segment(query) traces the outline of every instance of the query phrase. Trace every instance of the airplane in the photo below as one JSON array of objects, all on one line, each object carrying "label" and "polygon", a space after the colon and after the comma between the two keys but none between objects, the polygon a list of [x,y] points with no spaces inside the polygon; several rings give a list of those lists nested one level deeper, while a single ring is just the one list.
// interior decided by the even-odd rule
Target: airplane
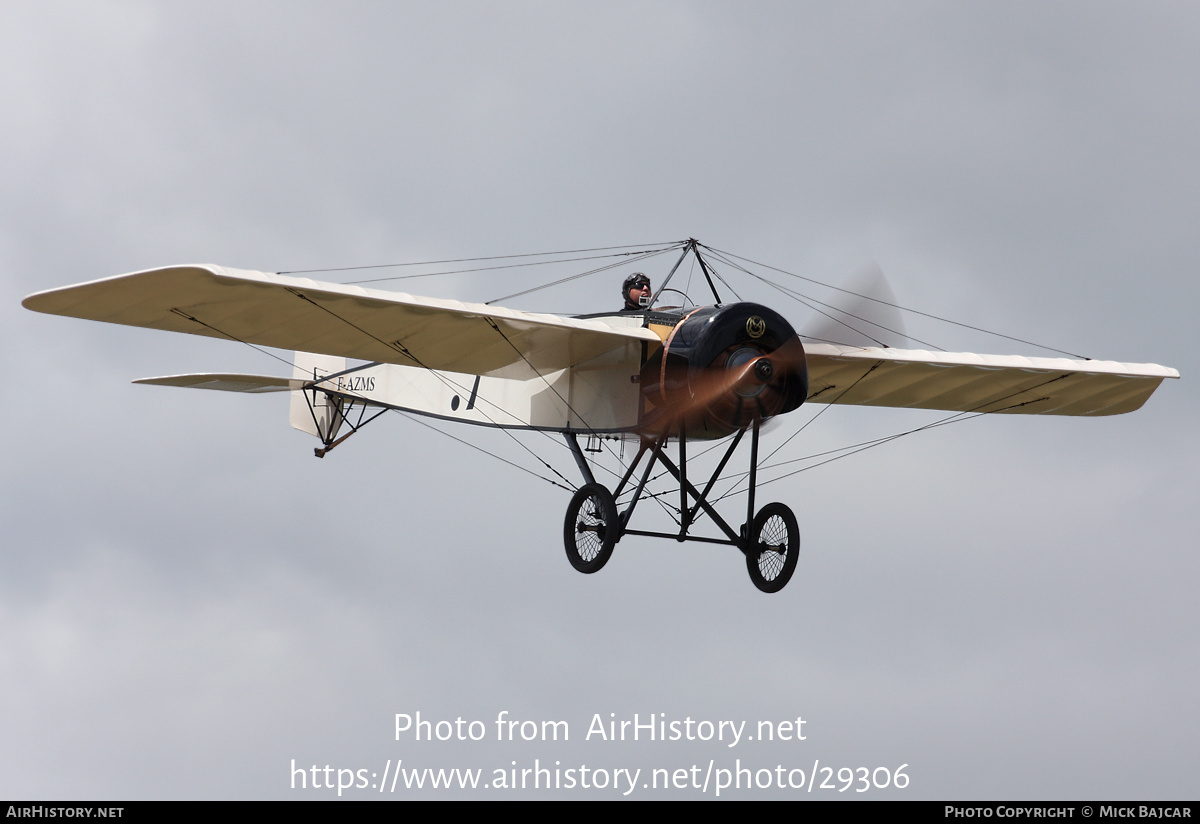
[{"label": "airplane", "polygon": [[[617,542],[630,535],[729,545],[743,553],[751,582],[762,592],[778,592],[792,579],[799,553],[798,521],[789,506],[775,501],[755,511],[760,431],[764,422],[810,404],[843,404],[977,413],[1102,416],[1134,412],[1176,370],[1155,364],[943,352],[802,341],[785,317],[768,307],[750,302],[722,303],[700,243],[690,238],[660,288],[634,310],[567,317],[210,265],[185,265],[147,270],[36,293],[24,299],[23,306],[38,312],[204,336],[295,351],[291,377],[212,373],[146,378],[134,383],[252,393],[291,392],[290,424],[322,441],[314,453],[321,458],[383,412],[394,410],[485,427],[560,433],[567,443],[583,479],[568,505],[564,526],[565,551],[572,566],[582,574],[596,573],[607,563]],[[678,532],[633,529],[630,521],[657,464],[678,483]],[[718,513],[711,498],[714,486],[748,431],[750,443],[746,518],[737,528]],[[637,452],[613,490],[597,481],[578,437],[637,439]],[[715,299],[708,305],[662,306],[669,282],[687,256],[693,254]],[[688,477],[688,445],[733,436],[702,491]],[[721,535],[695,535],[692,527],[706,514]],[[619,512],[616,500],[632,492]]]}]

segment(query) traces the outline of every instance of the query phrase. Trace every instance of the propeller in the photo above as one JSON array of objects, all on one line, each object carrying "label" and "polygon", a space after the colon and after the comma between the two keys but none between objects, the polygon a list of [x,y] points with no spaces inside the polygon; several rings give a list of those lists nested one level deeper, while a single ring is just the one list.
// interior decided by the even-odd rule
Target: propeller
[{"label": "propeller", "polygon": [[[672,324],[662,347],[644,363],[639,379],[642,396],[642,431],[658,435],[686,430],[689,438],[719,438],[798,408],[808,396],[808,376],[804,346],[791,325],[779,313],[761,304],[742,302],[733,304],[696,307]],[[895,299],[880,266],[873,265],[858,273],[841,293],[845,296],[838,308],[823,303],[812,307],[825,318],[814,325],[810,337],[818,340],[860,346],[904,345],[907,339]]]},{"label": "propeller", "polygon": [[805,367],[803,349],[798,338],[794,336],[783,345],[769,353],[754,345],[743,343],[734,344],[721,353],[707,368],[692,370],[688,378],[687,391],[678,391],[665,398],[671,418],[686,421],[689,430],[714,428],[732,430],[745,427],[757,419],[761,421],[782,413],[789,397],[789,385],[795,382],[796,371]]},{"label": "propeller", "polygon": [[812,307],[818,314],[815,320],[807,325],[805,338],[844,345],[869,347],[886,346],[904,348],[908,342],[901,312],[897,306],[894,294],[881,268],[876,263],[872,263],[851,277],[840,293],[837,307],[822,304]]},{"label": "propeller", "polygon": [[806,366],[802,343],[785,321],[772,313],[770,330],[756,338],[742,332],[748,320],[763,323],[758,312],[766,312],[765,308],[746,304],[716,310],[713,318],[702,318],[664,347],[668,354],[647,364],[643,377],[648,426],[655,430],[685,428],[692,438],[720,437],[798,407],[807,393]]}]

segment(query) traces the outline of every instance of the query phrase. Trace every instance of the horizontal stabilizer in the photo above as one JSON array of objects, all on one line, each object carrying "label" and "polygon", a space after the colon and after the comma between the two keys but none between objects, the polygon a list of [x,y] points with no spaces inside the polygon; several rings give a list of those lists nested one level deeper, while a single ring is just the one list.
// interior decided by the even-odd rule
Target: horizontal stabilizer
[{"label": "horizontal stabilizer", "polygon": [[247,393],[259,393],[278,392],[304,388],[306,381],[276,377],[240,374],[198,373],[140,379],[132,382],[138,384],[183,387]]},{"label": "horizontal stabilizer", "polygon": [[1177,370],[1155,364],[1131,364],[1103,361],[972,354],[842,346],[827,344],[806,344],[805,349],[809,373],[809,402],[988,413],[1100,416],[1120,414],[1139,409],[1164,379],[1180,377]]}]

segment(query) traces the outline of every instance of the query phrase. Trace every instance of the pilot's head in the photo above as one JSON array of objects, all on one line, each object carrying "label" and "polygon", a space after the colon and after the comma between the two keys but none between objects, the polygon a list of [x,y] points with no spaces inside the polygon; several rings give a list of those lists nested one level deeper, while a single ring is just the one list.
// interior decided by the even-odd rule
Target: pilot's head
[{"label": "pilot's head", "polygon": [[636,272],[626,278],[622,287],[622,293],[625,303],[624,310],[636,310],[648,306],[651,295],[650,280],[644,273]]}]

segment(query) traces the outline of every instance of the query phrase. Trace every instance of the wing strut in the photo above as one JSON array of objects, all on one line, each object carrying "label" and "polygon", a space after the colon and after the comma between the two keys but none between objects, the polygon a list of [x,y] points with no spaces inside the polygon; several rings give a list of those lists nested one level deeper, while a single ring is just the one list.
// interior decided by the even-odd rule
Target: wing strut
[{"label": "wing strut", "polygon": [[[320,458],[390,409],[383,407],[352,395],[331,392],[320,388],[318,384],[324,379],[319,379],[300,392],[304,398],[313,422],[316,433],[323,443],[322,447],[314,449],[314,456]],[[343,423],[351,430],[340,437],[337,436]],[[372,407],[376,409],[375,413],[367,417],[367,410]],[[325,397],[323,403],[317,400],[318,391]],[[318,406],[323,407],[322,414],[318,414]],[[357,420],[350,419],[357,411]]]}]

